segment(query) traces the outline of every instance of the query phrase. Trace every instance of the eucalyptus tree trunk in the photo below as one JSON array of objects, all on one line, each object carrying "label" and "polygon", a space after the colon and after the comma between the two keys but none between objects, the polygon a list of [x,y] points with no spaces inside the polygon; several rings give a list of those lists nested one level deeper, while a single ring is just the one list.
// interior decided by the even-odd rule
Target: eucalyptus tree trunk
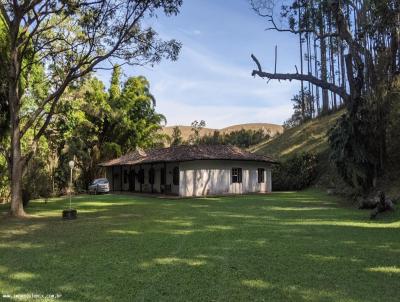
[{"label": "eucalyptus tree trunk", "polygon": [[[300,58],[300,62],[301,74],[303,74],[303,51],[302,40],[301,21],[301,8],[299,3],[298,12],[298,18],[299,34],[299,38]],[[302,119],[304,122],[305,118],[305,109],[304,90],[304,83],[305,82],[301,81],[301,109]]]},{"label": "eucalyptus tree trunk", "polygon": [[[335,71],[334,52],[334,42],[332,36],[330,36],[329,39],[329,43],[330,63],[330,69],[331,81],[334,85],[336,84],[335,77]],[[335,110],[337,109],[337,101],[336,94],[332,93],[332,109]],[[331,14],[329,14],[328,23],[328,28],[329,32],[332,32],[332,18]]]},{"label": "eucalyptus tree trunk", "polygon": [[[313,40],[314,56],[314,73],[317,78],[319,77],[318,68],[318,61],[317,46],[316,39],[315,35]],[[321,112],[320,107],[320,96],[319,91],[320,93],[320,88],[316,85],[315,84],[316,97],[316,101],[315,99],[316,104],[317,114],[318,116]]]},{"label": "eucalyptus tree trunk", "polygon": [[[323,16],[320,24],[319,27],[319,33],[321,37],[320,42],[320,47],[321,69],[321,80],[325,82],[327,82],[327,47],[325,39],[322,37],[324,34],[324,25]],[[326,89],[322,89],[322,114],[326,114],[329,110],[329,99],[328,90]]]},{"label": "eucalyptus tree trunk", "polygon": [[343,41],[340,41],[340,68],[341,72],[340,73],[341,81],[341,85],[344,90],[346,90],[346,79],[345,62],[345,53],[344,55],[345,47]]}]

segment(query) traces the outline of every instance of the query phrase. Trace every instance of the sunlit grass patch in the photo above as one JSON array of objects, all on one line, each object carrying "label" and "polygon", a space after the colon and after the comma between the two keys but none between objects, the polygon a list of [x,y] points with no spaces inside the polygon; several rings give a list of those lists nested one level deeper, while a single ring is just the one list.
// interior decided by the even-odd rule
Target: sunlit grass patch
[{"label": "sunlit grass patch", "polygon": [[400,267],[392,266],[388,267],[376,267],[368,268],[365,270],[372,272],[377,272],[391,274],[395,273],[396,274],[400,274]]},{"label": "sunlit grass patch", "polygon": [[10,277],[11,279],[23,281],[28,281],[33,279],[37,277],[34,273],[26,272],[17,272],[10,275]]},{"label": "sunlit grass patch", "polygon": [[62,221],[61,211],[69,206],[68,198],[32,201],[27,210],[32,217],[24,220],[0,219],[0,293],[59,293],[63,296],[56,301],[72,302],[93,301],[279,301],[379,302],[385,292],[385,302],[397,301],[400,278],[400,217],[398,212],[383,215],[376,221],[370,221],[368,211],[361,211],[337,202],[335,198],[316,191],[275,193],[271,194],[187,199],[165,199],[128,195],[73,196],[72,204],[78,211],[78,219],[74,221]]},{"label": "sunlit grass patch", "polygon": [[252,288],[259,289],[265,289],[273,286],[267,282],[262,280],[243,280],[241,283],[245,286]]}]

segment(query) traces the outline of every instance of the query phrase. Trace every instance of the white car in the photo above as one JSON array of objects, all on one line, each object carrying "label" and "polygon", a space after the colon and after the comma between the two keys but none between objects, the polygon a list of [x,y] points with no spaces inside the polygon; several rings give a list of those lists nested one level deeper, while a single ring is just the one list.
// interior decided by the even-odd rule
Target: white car
[{"label": "white car", "polygon": [[93,194],[102,193],[108,193],[110,190],[109,181],[105,178],[98,178],[100,179],[96,179],[89,185],[88,189],[89,193],[95,193]]}]

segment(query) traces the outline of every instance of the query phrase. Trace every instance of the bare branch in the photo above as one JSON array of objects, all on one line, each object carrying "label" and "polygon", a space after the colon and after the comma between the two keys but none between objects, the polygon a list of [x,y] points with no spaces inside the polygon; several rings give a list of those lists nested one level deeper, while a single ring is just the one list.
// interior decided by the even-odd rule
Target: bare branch
[{"label": "bare branch", "polygon": [[11,22],[4,6],[5,5],[0,3],[0,7],[1,15],[5,22],[8,28],[10,27]]},{"label": "bare branch", "polygon": [[270,80],[287,80],[291,81],[293,80],[304,81],[309,82],[323,89],[329,90],[343,98],[345,100],[349,100],[350,96],[343,88],[322,80],[310,74],[306,75],[305,74],[293,73],[292,74],[288,73],[285,74],[281,73],[269,73],[263,71],[259,62],[257,58],[253,54],[251,57],[256,64],[259,70],[252,70],[252,76],[258,76],[262,78],[266,78]]}]

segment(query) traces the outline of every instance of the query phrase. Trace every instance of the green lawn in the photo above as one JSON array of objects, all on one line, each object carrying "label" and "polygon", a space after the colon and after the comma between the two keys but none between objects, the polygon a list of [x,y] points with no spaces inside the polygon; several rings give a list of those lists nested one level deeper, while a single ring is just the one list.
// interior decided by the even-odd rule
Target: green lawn
[{"label": "green lawn", "polygon": [[26,220],[0,219],[0,295],[9,294],[12,301],[17,300],[16,294],[61,295],[57,301],[363,301],[400,301],[400,212],[386,214],[376,221],[368,221],[368,212],[347,207],[322,193],[308,191],[297,193],[276,193],[265,196],[250,196],[198,199],[161,199],[120,195],[82,196],[74,198],[73,202],[80,214],[77,221],[62,221],[59,216],[67,204],[66,200],[55,199],[46,204],[42,201],[31,202],[28,212],[35,217]]}]

